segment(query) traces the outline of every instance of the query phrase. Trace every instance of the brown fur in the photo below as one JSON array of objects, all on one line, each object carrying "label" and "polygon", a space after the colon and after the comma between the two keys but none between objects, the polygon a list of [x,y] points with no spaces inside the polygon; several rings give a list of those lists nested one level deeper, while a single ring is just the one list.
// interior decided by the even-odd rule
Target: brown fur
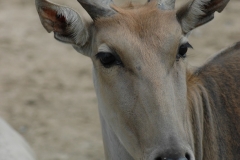
[{"label": "brown fur", "polygon": [[[213,160],[228,159],[240,159],[240,124],[239,126],[240,118],[240,94],[239,90],[240,86],[239,80],[240,76],[240,41],[233,46],[225,50],[220,53],[208,63],[194,73],[188,75],[188,92],[189,106],[192,112],[193,130],[195,137],[195,153],[196,159],[209,159]],[[198,152],[199,147],[203,148],[203,153]],[[199,117],[202,121],[199,123]]]},{"label": "brown fur", "polygon": [[[152,36],[156,33],[158,28],[161,28],[160,25],[164,24],[164,22],[161,22],[161,24],[156,23],[157,21],[158,23],[160,18],[161,20],[161,13],[162,11],[157,8],[157,4],[156,1],[153,1],[142,6],[130,4],[126,6],[123,8],[115,6],[112,7],[118,12],[118,14],[112,17],[108,18],[102,18],[98,20],[95,23],[95,25],[98,29],[98,25],[101,28],[108,28],[114,26],[119,25],[123,27],[124,30],[125,26],[131,33],[137,36],[137,38],[141,39],[144,37],[145,42],[146,41],[150,41],[149,45],[150,44],[156,44],[152,38],[155,36]],[[168,11],[169,13],[163,15],[168,18],[163,18],[165,19],[169,19],[170,22],[173,18],[175,18],[172,13],[174,12]],[[168,32],[167,29],[166,32]],[[155,47],[157,46],[152,46]]]}]

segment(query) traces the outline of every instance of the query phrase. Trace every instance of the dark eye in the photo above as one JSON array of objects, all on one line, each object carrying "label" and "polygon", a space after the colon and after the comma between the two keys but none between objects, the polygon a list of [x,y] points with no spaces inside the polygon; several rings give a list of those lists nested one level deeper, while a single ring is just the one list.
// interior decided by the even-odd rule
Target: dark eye
[{"label": "dark eye", "polygon": [[188,48],[194,48],[188,43],[184,43],[186,44],[182,44],[179,48],[177,56],[177,60],[179,60],[181,58],[185,58],[186,56],[186,54],[188,50]]},{"label": "dark eye", "polygon": [[121,58],[119,58],[111,53],[105,52],[99,52],[96,56],[96,58],[100,60],[101,64],[106,68],[109,68],[113,66],[114,65],[121,65],[122,63],[120,59]]}]

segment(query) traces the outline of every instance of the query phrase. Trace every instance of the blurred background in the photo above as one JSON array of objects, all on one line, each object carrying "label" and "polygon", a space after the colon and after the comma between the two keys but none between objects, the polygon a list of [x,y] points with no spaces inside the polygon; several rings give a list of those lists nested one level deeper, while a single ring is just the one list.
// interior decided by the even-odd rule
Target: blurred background
[{"label": "blurred background", "polygon": [[[39,160],[103,160],[104,156],[96,97],[93,86],[91,70],[92,71],[91,60],[73,50],[70,45],[62,44],[53,39],[53,34],[48,34],[43,28],[38,17],[35,7],[34,0],[0,0],[0,115],[22,135],[30,144],[36,153]],[[231,0],[226,8],[221,14],[217,14],[214,20],[208,24],[195,30],[190,37],[190,42],[195,49],[188,52],[189,67],[192,68],[199,66],[221,49],[226,47],[240,40],[240,0]],[[76,0],[54,0],[54,2],[72,7],[85,17],[89,16],[81,9]],[[177,6],[186,1],[177,0]],[[123,3],[123,0],[115,0],[117,4]],[[140,0],[139,1],[144,2],[147,0]]]}]

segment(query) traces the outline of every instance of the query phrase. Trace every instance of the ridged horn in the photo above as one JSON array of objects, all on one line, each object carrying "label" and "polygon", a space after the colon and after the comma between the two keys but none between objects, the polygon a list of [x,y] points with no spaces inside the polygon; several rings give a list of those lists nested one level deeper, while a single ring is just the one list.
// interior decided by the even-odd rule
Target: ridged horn
[{"label": "ridged horn", "polygon": [[[175,7],[175,0],[158,0],[158,8],[162,10],[173,10]],[[154,0],[148,0],[148,2],[152,1]]]},{"label": "ridged horn", "polygon": [[94,21],[95,20],[100,17],[109,17],[115,14],[116,12],[110,7],[110,4],[114,3],[113,2],[113,0],[78,0],[78,1],[82,6],[88,13],[91,17]]}]

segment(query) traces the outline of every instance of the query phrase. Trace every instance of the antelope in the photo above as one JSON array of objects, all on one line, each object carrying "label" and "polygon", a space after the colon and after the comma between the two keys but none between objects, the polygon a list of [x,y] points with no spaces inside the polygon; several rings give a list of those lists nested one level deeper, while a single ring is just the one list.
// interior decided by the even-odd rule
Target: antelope
[{"label": "antelope", "polygon": [[187,50],[192,47],[188,41],[188,36],[192,30],[212,20],[216,11],[221,12],[230,0],[192,0],[179,9],[175,9],[175,0],[150,0],[144,5],[131,4],[124,7],[120,7],[113,4],[112,0],[77,0],[90,16],[91,20],[84,19],[75,11],[67,7],[58,5],[46,0],[36,0],[36,7],[42,24],[48,32],[54,32],[55,39],[72,45],[75,50],[91,58],[93,65],[93,79],[98,101],[104,146],[106,159],[111,160],[224,160],[235,160],[240,159],[240,80],[240,42],[220,52],[206,64],[193,71],[187,69],[186,54]]}]

